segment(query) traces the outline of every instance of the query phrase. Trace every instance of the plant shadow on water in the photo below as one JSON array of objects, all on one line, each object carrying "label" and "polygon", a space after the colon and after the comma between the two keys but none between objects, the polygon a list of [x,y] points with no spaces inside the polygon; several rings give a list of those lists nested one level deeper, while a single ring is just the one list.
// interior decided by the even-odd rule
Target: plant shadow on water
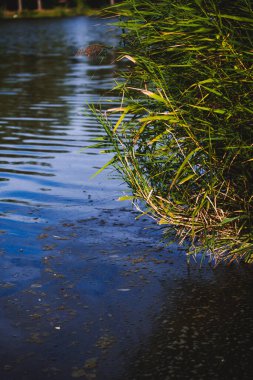
[{"label": "plant shadow on water", "polygon": [[74,53],[94,40],[114,44],[115,40],[104,20],[79,17],[62,20],[21,20],[0,23],[0,50],[4,53],[0,65],[1,100],[0,141],[1,146],[0,165],[1,188],[0,265],[1,270],[0,285],[0,378],[4,380],[63,379],[79,378],[88,379],[137,379],[149,377],[155,379],[237,378],[240,370],[240,377],[246,379],[251,367],[252,339],[252,276],[250,267],[211,268],[207,266],[199,270],[198,264],[191,264],[189,273],[183,249],[174,245],[168,248],[159,243],[161,231],[146,218],[135,221],[136,213],[130,208],[115,201],[125,187],[116,179],[110,181],[105,173],[90,182],[89,177],[108,160],[93,149],[80,153],[81,148],[91,144],[92,138],[102,136],[103,132],[94,118],[83,114],[85,103],[103,103],[108,97],[113,105],[117,100],[109,93],[114,77],[114,64],[96,65],[84,57],[75,57]]},{"label": "plant shadow on water", "polygon": [[240,268],[233,266],[229,268],[219,267],[212,272],[211,278],[209,269],[203,268],[203,272],[196,273],[196,268],[183,278],[176,281],[177,285],[173,290],[166,284],[167,299],[157,320],[157,324],[151,337],[137,352],[130,378],[135,379],[151,378],[162,379],[250,379],[252,371],[252,353],[253,349],[252,340],[253,323],[252,318],[252,268],[246,266]]}]

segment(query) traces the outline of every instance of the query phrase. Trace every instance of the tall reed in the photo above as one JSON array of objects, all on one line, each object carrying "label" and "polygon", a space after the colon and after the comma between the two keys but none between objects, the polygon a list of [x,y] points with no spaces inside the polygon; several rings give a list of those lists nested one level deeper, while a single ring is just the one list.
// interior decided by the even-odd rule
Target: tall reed
[{"label": "tall reed", "polygon": [[253,106],[253,42],[253,11],[250,0],[227,1],[205,0],[162,0],[158,1],[144,0],[126,0],[112,9],[122,19],[118,24],[123,31],[123,47],[119,59],[130,62],[121,74],[121,79],[116,87],[122,97],[122,106],[107,112],[121,112],[118,122],[113,124],[100,114],[100,121],[107,133],[106,139],[115,155],[111,162],[121,174],[132,190],[132,197],[137,206],[165,226],[165,237],[169,237],[173,227],[179,239],[190,244],[189,253],[209,252],[217,262],[240,260],[251,262],[253,258]]}]

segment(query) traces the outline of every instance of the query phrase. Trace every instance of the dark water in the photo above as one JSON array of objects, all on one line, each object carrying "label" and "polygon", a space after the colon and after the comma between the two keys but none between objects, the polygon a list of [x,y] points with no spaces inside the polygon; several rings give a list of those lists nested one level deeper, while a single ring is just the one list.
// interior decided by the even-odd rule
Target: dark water
[{"label": "dark water", "polygon": [[214,270],[206,265],[201,270],[196,264],[187,267],[184,250],[175,245],[165,248],[159,241],[162,232],[145,218],[135,221],[136,213],[129,205],[115,201],[126,188],[119,179],[113,179],[108,170],[91,181],[90,176],[109,159],[94,148],[81,150],[93,143],[94,137],[102,136],[103,132],[93,116],[87,113],[87,104],[93,103],[111,107],[119,102],[110,91],[115,77],[115,66],[110,57],[104,61],[92,61],[85,57],[76,57],[74,52],[96,41],[114,47],[117,43],[115,31],[106,20],[80,17],[58,20],[17,20],[0,23],[0,237],[0,380],[67,379],[73,378],[106,380],[121,379],[251,379],[253,350],[252,285],[252,268],[246,266],[220,267]]}]

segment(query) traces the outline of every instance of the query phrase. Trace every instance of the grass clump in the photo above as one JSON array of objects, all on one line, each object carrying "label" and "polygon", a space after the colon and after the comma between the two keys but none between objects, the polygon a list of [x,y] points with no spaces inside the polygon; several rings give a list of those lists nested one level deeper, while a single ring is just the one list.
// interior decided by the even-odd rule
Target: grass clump
[{"label": "grass clump", "polygon": [[107,139],[113,148],[114,153],[113,164],[131,188],[133,198],[138,207],[145,205],[143,212],[148,213],[164,226],[167,236],[174,227],[181,242],[186,241],[190,243],[189,253],[210,252],[217,262],[222,261],[232,262],[236,260],[253,261],[253,120],[253,46],[252,42],[253,12],[250,0],[227,1],[223,0],[171,0],[151,1],[126,0],[113,9],[121,18],[119,25],[123,30],[124,47],[120,59],[128,60],[129,64],[117,86],[122,96],[122,107],[110,111],[122,113],[115,125],[101,116],[100,120],[107,133]]}]

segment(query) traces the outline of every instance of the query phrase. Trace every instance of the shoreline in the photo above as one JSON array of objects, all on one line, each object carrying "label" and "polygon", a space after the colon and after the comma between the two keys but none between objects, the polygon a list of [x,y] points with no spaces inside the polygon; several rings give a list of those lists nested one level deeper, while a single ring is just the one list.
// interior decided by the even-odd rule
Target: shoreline
[{"label": "shoreline", "polygon": [[75,16],[101,16],[103,12],[103,9],[96,9],[88,8],[81,10],[76,9],[78,8],[68,8],[59,7],[51,9],[44,9],[40,11],[36,10],[23,10],[22,14],[15,11],[3,11],[0,15],[0,20],[25,19],[52,18],[74,17]]}]

